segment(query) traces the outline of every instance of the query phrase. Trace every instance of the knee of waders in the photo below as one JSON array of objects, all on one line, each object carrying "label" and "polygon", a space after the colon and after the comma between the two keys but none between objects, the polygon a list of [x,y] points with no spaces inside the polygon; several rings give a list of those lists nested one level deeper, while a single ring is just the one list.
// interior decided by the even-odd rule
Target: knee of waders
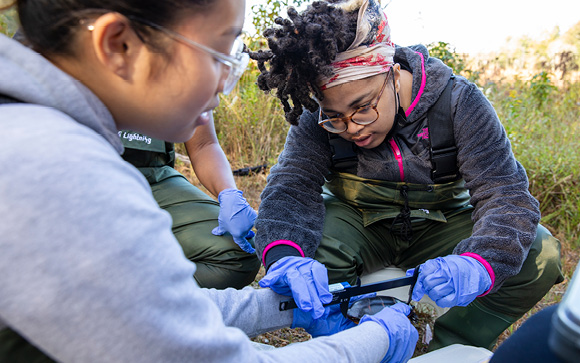
[{"label": "knee of waders", "polygon": [[260,268],[260,262],[257,257],[258,256],[247,254],[242,258],[226,260],[220,263],[205,261],[197,261],[194,277],[200,287],[222,289],[230,287],[240,289],[251,284],[255,279]]},{"label": "knee of waders", "polygon": [[552,284],[556,284],[562,282],[564,278],[562,271],[560,252],[561,246],[560,241],[553,236],[548,229],[538,223],[536,237],[531,247],[528,257],[532,256],[535,258],[535,262],[541,275],[541,278]]}]

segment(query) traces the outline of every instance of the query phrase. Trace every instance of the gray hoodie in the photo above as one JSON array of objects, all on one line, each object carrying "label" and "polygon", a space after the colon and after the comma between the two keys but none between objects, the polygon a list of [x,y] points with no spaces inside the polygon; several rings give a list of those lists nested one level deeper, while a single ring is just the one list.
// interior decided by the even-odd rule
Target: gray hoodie
[{"label": "gray hoodie", "polygon": [[366,323],[336,335],[269,351],[255,350],[248,337],[292,324],[292,311],[278,312],[278,303],[283,298],[268,289],[218,290],[200,289],[192,278],[196,266],[186,259],[172,233],[170,216],[158,207],[143,176],[119,156],[122,147],[114,121],[106,108],[93,93],[39,55],[15,41],[0,35],[0,93],[26,103],[0,105],[0,166],[0,329],[11,328],[55,360],[65,362],[219,362],[298,361],[311,362],[346,361],[369,362],[381,360],[389,346],[385,329],[374,323]]},{"label": "gray hoodie", "polygon": [[[493,107],[477,87],[462,77],[456,75],[451,97],[455,141],[458,149],[457,163],[474,207],[472,219],[475,223],[472,236],[460,242],[453,252],[457,254],[468,252],[476,253],[488,261],[494,270],[496,280],[492,291],[497,291],[506,279],[518,273],[534,239],[540,216],[538,203],[529,193],[526,172],[520,163],[514,158],[509,141]],[[260,258],[267,245],[276,240],[289,240],[301,246],[307,257],[313,257],[322,237],[325,212],[321,192],[331,166],[331,151],[327,132],[318,125],[318,112],[304,111],[298,126],[290,127],[284,149],[268,178],[268,184],[261,196],[261,203],[257,221],[256,247]],[[422,184],[431,184],[431,162],[426,138],[421,137],[427,127],[426,113],[440,97],[453,71],[436,58],[430,58],[425,47],[420,45],[412,47],[397,47],[394,60],[413,74],[411,111],[408,115],[406,124],[393,135],[402,155],[402,164],[397,160],[387,141],[372,150],[358,149],[358,161],[356,175],[362,178]],[[277,246],[270,249],[278,258],[283,254],[299,254],[293,247]],[[268,258],[267,264],[274,262]]]}]

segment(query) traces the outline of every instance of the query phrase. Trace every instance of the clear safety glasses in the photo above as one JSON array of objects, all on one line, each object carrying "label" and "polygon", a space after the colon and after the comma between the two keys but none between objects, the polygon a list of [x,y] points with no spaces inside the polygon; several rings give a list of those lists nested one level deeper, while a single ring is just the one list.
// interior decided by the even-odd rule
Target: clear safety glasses
[{"label": "clear safety glasses", "polygon": [[179,41],[188,46],[199,49],[213,56],[218,61],[228,67],[228,73],[224,85],[223,94],[228,95],[233,89],[244,72],[249,62],[249,54],[244,52],[244,44],[240,37],[236,38],[233,44],[231,51],[229,55],[222,53],[189,39],[178,33],[144,19],[134,17],[130,17],[130,19],[151,27],[166,34],[168,36],[177,41]]}]

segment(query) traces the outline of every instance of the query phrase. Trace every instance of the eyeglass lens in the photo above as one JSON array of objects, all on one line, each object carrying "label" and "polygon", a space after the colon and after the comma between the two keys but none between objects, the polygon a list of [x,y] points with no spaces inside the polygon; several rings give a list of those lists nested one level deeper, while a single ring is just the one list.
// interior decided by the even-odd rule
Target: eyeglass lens
[{"label": "eyeglass lens", "polygon": [[332,127],[335,131],[345,131],[347,127],[346,121],[349,119],[353,121],[354,123],[362,125],[366,125],[371,123],[375,121],[378,117],[378,111],[370,105],[363,107],[359,109],[353,114],[348,118],[343,119],[341,118],[332,118],[326,121],[323,125]]},{"label": "eyeglass lens", "polygon": [[237,63],[229,65],[229,72],[224,84],[223,94],[228,95],[233,89],[241,77],[248,65],[249,61],[249,56],[247,53],[243,53],[244,45],[241,39],[237,38],[234,43],[231,51],[230,56],[237,60]]}]

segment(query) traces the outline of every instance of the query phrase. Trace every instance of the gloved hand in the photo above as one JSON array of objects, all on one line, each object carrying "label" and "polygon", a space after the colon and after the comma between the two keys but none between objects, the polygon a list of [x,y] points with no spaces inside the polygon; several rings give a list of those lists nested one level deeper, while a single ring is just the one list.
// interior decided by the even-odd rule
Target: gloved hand
[{"label": "gloved hand", "polygon": [[[319,319],[312,319],[312,315],[299,309],[294,309],[292,328],[300,327],[305,329],[308,333],[314,337],[331,335],[352,327],[356,325],[353,321],[343,316],[340,310],[340,304],[335,304],[325,308],[324,314]],[[376,296],[376,293],[372,293],[353,297],[349,300],[349,307],[354,303],[359,300]]]},{"label": "gloved hand", "polygon": [[[419,267],[420,271],[412,295],[413,300],[418,301],[426,294],[440,307],[466,306],[470,303],[478,296],[487,291],[491,286],[491,279],[487,270],[480,262],[473,258],[465,256],[453,255],[449,255],[444,257],[439,257],[427,261]],[[406,274],[409,276],[413,275],[414,269],[409,269]]]},{"label": "gloved hand", "polygon": [[244,251],[251,254],[255,254],[255,250],[247,239],[254,237],[254,232],[250,230],[253,227],[257,214],[242,195],[242,191],[233,188],[229,188],[221,191],[218,196],[218,200],[220,205],[220,210],[218,218],[219,225],[211,231],[213,235],[222,235],[228,232],[232,235],[235,243]]},{"label": "gloved hand", "polygon": [[329,291],[328,277],[326,268],[320,263],[310,258],[303,257],[287,256],[275,262],[269,269],[266,275],[259,281],[259,285],[264,288],[268,287],[279,294],[293,297],[298,307],[305,312],[311,312],[312,318],[315,319],[322,317],[325,312],[324,304],[329,303],[332,299],[332,295]]},{"label": "gloved hand", "polygon": [[390,307],[385,308],[379,312],[373,315],[364,315],[360,320],[359,325],[369,321],[373,321],[381,325],[387,332],[389,339],[389,348],[382,362],[396,363],[401,362],[407,362],[412,356],[418,340],[418,333],[416,329],[411,323],[407,316],[410,314],[410,307],[403,303],[398,303]]}]

